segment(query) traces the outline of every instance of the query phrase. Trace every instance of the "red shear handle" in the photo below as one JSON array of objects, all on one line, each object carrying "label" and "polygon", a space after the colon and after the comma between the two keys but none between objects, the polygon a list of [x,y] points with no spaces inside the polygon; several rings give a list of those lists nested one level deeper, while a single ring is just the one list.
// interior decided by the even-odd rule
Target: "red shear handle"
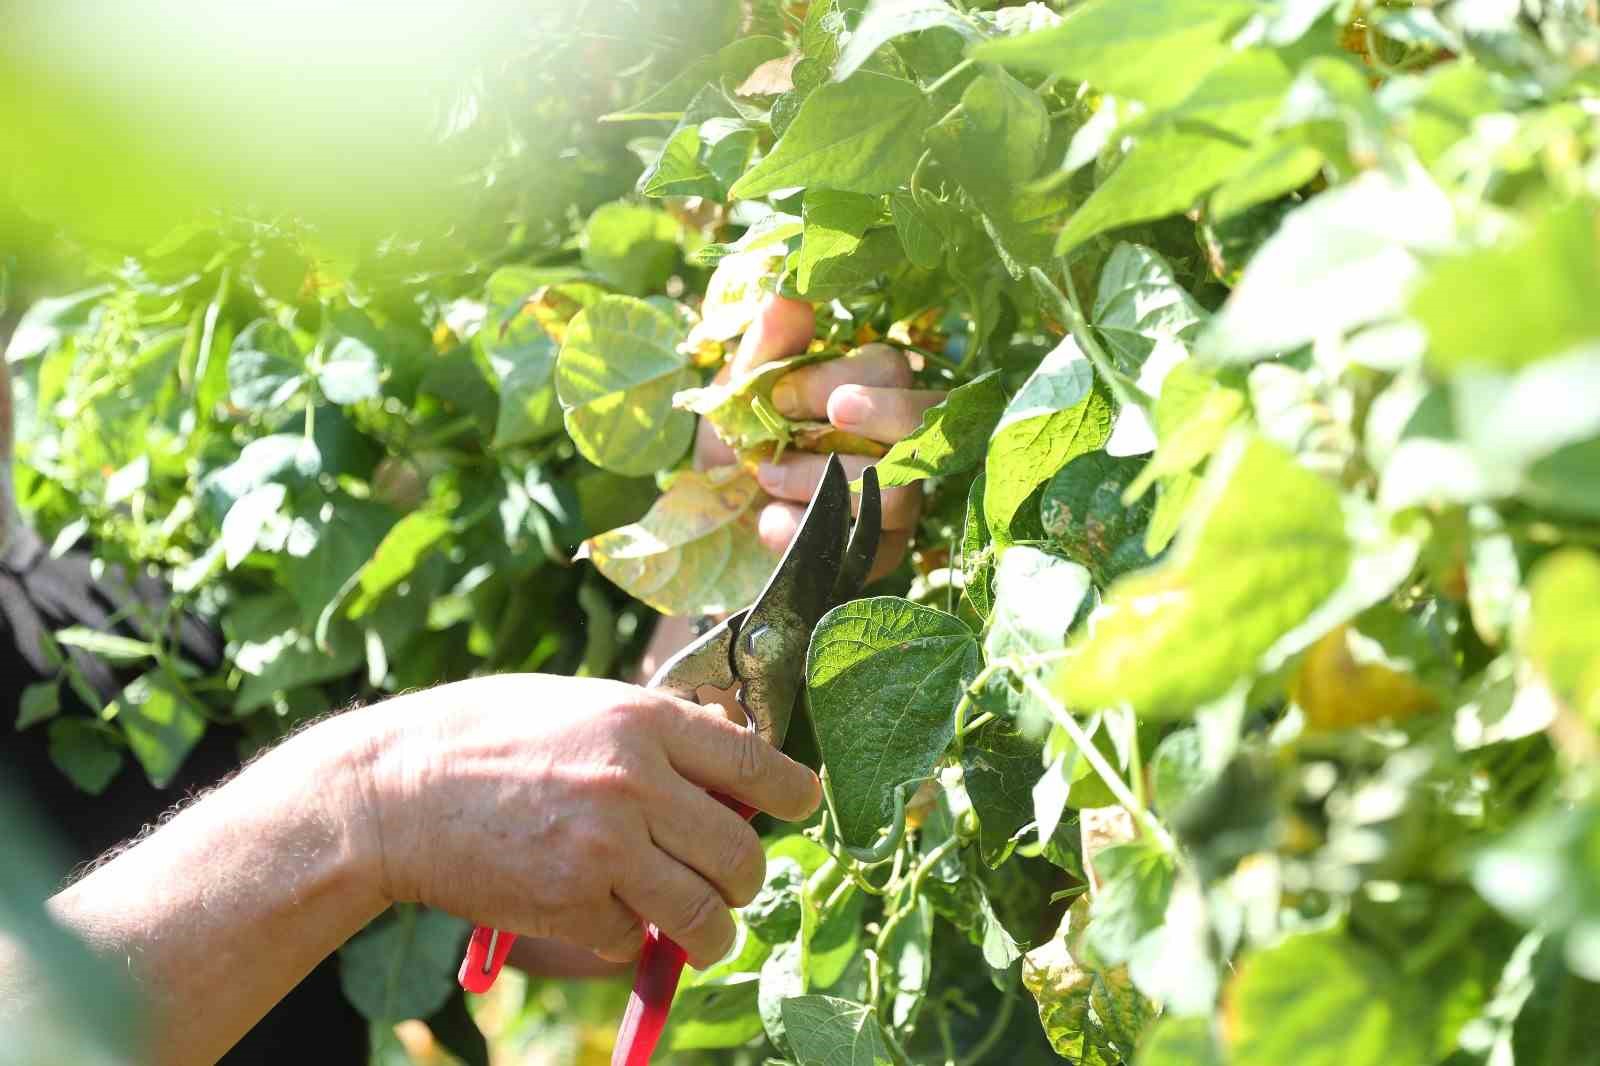
[{"label": "red shear handle", "polygon": [[496,979],[514,942],[518,935],[482,926],[475,926],[469,941],[465,957],[458,972],[458,981],[461,987],[467,991],[481,994],[487,992]]},{"label": "red shear handle", "polygon": [[[655,1049],[665,1025],[686,959],[684,950],[660,932],[656,926],[648,925],[631,996],[620,1026],[610,1066],[646,1066]],[[748,820],[756,809],[713,791],[713,797]]]}]

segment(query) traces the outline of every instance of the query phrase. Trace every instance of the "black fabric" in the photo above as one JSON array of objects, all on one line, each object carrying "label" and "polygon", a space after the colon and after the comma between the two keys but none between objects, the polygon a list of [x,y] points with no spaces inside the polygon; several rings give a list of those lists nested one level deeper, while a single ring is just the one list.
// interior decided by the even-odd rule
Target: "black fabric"
[{"label": "black fabric", "polygon": [[[34,539],[10,544],[0,560],[0,778],[14,784],[39,821],[55,831],[72,866],[85,863],[131,837],[185,797],[215,784],[238,767],[238,733],[212,725],[169,787],[156,790],[131,760],[101,796],[90,796],[77,789],[49,760],[47,724],[19,733],[14,730],[22,690],[29,684],[56,676],[56,670],[41,648],[41,635],[73,624],[145,639],[126,609],[136,599],[154,617],[168,598],[160,583],[147,577],[132,582],[109,568],[100,581],[94,580],[91,554],[80,549],[51,559]],[[313,1063],[362,1064],[369,1056],[366,1024],[345,999],[339,985],[336,959],[323,962],[221,1061],[228,1066],[278,1066],[293,1056]],[[223,643],[215,629],[194,617],[182,617],[175,634],[184,657],[209,671],[220,667]],[[134,676],[76,650],[71,657],[103,700],[112,698]],[[63,714],[89,714],[67,685],[63,687]]]}]

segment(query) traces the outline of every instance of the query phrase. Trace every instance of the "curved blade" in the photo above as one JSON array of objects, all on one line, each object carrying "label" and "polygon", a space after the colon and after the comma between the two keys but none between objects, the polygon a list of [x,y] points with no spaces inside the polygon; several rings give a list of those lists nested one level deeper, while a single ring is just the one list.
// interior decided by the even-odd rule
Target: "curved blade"
[{"label": "curved blade", "polygon": [[850,492],[838,457],[832,455],[795,536],[764,589],[751,608],[735,640],[732,658],[734,671],[743,685],[741,700],[761,737],[781,749],[804,677],[806,652],[814,625],[833,604],[833,591],[843,561],[850,520]]},{"label": "curved blade", "polygon": [[838,605],[858,596],[862,590],[877,554],[881,531],[881,498],[875,468],[869,466],[863,472],[861,478],[862,486],[857,516],[832,594],[832,605]]}]

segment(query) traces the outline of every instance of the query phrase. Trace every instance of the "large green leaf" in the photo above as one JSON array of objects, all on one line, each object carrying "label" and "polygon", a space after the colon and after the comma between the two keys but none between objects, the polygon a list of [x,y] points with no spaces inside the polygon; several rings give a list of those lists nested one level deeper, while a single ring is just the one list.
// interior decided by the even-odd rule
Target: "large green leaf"
[{"label": "large green leaf", "polygon": [[969,471],[983,460],[989,439],[1004,411],[1007,399],[997,371],[990,371],[951,391],[944,401],[926,411],[918,428],[895,444],[876,466],[880,486],[889,487],[910,484],[928,477],[941,477]]},{"label": "large green leaf", "polygon": [[820,187],[867,194],[890,193],[909,177],[921,150],[922,133],[927,123],[928,104],[921,88],[908,81],[862,70],[844,82],[824,85],[811,93],[772,151],[729,190],[732,197],[749,199],[790,186]]},{"label": "large green leaf", "polygon": [[1153,843],[1143,840],[1106,848],[1094,856],[1094,869],[1101,882],[1100,890],[1092,900],[1085,940],[1096,961],[1103,966],[1115,966],[1131,959],[1141,938],[1161,930],[1172,893],[1176,871],[1173,856]]},{"label": "large green leaf", "polygon": [[687,449],[694,430],[693,415],[672,409],[673,394],[698,382],[678,348],[680,329],[668,314],[638,299],[609,295],[578,314],[570,323],[557,361],[556,382],[568,432],[583,455],[597,465],[620,474],[641,475],[669,466]]},{"label": "large green leaf", "polygon": [[987,456],[984,515],[998,540],[1008,528],[1022,503],[1069,460],[1101,446],[1110,434],[1112,409],[1110,399],[1096,387],[1093,368],[1069,336],[1050,352],[1008,404],[991,437]]},{"label": "large green leaf", "polygon": [[1211,1019],[1207,1017],[1183,1017],[1169,1016],[1161,1019],[1150,1032],[1135,1061],[1135,1066],[1225,1066],[1213,1032]]},{"label": "large green leaf", "polygon": [[822,261],[847,256],[858,248],[866,231],[881,215],[880,201],[874,197],[822,188],[807,190],[803,207],[804,234],[797,259],[796,284],[801,294],[807,294],[814,268]]},{"label": "large green leaf", "polygon": [[1429,365],[1446,374],[1473,365],[1513,369],[1600,337],[1600,300],[1595,300],[1592,279],[1600,274],[1600,248],[1594,208],[1577,202],[1553,210],[1520,237],[1440,260],[1432,264],[1410,300],[1409,309],[1429,333]]},{"label": "large green leaf", "polygon": [[291,333],[275,323],[261,319],[238,335],[227,361],[230,399],[235,406],[254,412],[266,412],[281,407],[305,385],[304,356]]},{"label": "large green leaf", "polygon": [[777,559],[759,541],[755,521],[766,498],[753,477],[732,466],[704,474],[681,472],[638,522],[596,536],[585,543],[586,553],[600,572],[624,590],[666,614],[706,614],[736,610],[749,604],[760,592]]},{"label": "large green leaf", "polygon": [[374,923],[340,949],[340,982],[346,997],[368,1019],[392,1023],[432,1015],[456,989],[453,973],[470,926],[464,919],[413,905],[401,905],[387,918]]},{"label": "large green leaf", "polygon": [[807,659],[808,693],[819,748],[829,772],[841,836],[854,847],[868,847],[891,821],[896,787],[929,775],[953,737],[955,704],[979,665],[978,640],[959,618],[894,597],[873,597],[844,604],[825,615],[813,634]]},{"label": "large green leaf", "polygon": [[1101,708],[1129,702],[1141,715],[1185,715],[1250,675],[1273,644],[1301,622],[1342,584],[1352,554],[1337,490],[1273,445],[1257,438],[1238,437],[1212,464],[1191,526],[1165,563],[1116,581],[1089,631],[1057,678],[1057,691],[1068,705]]},{"label": "large green leaf", "polygon": [[1251,260],[1236,290],[1202,335],[1202,350],[1212,358],[1237,362],[1263,358],[1398,312],[1404,307],[1408,287],[1422,272],[1417,252],[1440,248],[1453,237],[1454,214],[1443,192],[1415,166],[1398,177],[1376,170],[1314,199],[1291,214]]},{"label": "large green leaf", "polygon": [[1335,932],[1294,935],[1245,959],[1228,989],[1229,1023],[1226,1027],[1226,1061],[1232,1066],[1278,1066],[1289,1061],[1301,1066],[1421,1066],[1427,1059],[1431,1041],[1428,1027],[1417,1022],[1427,1002],[1381,956]]},{"label": "large green leaf", "polygon": [[1600,984],[1574,975],[1568,968],[1558,942],[1546,941],[1540,947],[1531,963],[1532,982],[1512,1029],[1511,1044],[1515,1063],[1553,1064],[1560,1063],[1575,1066],[1591,1066],[1600,1060]]},{"label": "large green leaf", "polygon": [[[1212,72],[1169,120],[1155,119],[1134,134],[1136,142],[1110,177],[1100,184],[1062,230],[1056,248],[1063,254],[1094,236],[1116,228],[1185,212],[1209,191],[1237,172],[1250,157],[1250,144],[1290,86],[1290,74],[1283,61],[1271,53],[1247,52]],[[1183,165],[1174,169],[1173,159],[1183,159]]]},{"label": "large green leaf", "polygon": [[1146,496],[1130,505],[1123,503],[1124,494],[1139,472],[1142,462],[1135,458],[1115,458],[1098,450],[1073,458],[1046,484],[1040,503],[1040,522],[1056,548],[1071,559],[1087,568],[1102,585],[1126,572],[1147,566],[1152,559],[1144,550],[1143,537],[1154,507]]},{"label": "large green leaf", "polygon": [[784,1025],[800,1066],[892,1066],[895,1062],[871,1006],[829,996],[807,995],[785,1000],[782,1010]]},{"label": "large green leaf", "polygon": [[976,58],[1092,84],[1095,88],[1157,108],[1179,102],[1205,75],[1233,54],[1228,38],[1252,7],[1241,0],[1090,0],[1072,7],[1059,25],[1030,34],[981,44],[972,52]]},{"label": "large green leaf", "polygon": [[499,404],[492,446],[498,448],[523,444],[560,430],[560,409],[552,380],[559,347],[529,305],[545,281],[534,271],[517,266],[497,270],[488,281],[486,322],[473,338],[498,381]]},{"label": "large green leaf", "polygon": [[122,752],[108,736],[104,729],[81,717],[58,717],[49,724],[48,745],[51,762],[80,789],[92,795],[101,795],[124,765]]},{"label": "large green leaf", "polygon": [[178,772],[183,762],[205,731],[206,720],[202,709],[170,678],[160,671],[152,671],[130,682],[106,710],[107,715],[114,715],[131,750],[154,787],[163,789]]},{"label": "large green leaf", "polygon": [[979,844],[983,860],[996,867],[1010,855],[1016,834],[1034,818],[1033,787],[1043,773],[1043,744],[1028,735],[1013,722],[998,718],[964,738],[961,755],[964,782],[979,820]]},{"label": "large green leaf", "polygon": [[1207,313],[1178,282],[1171,266],[1160,254],[1142,245],[1120,242],[1103,266],[1093,310],[1093,323],[1110,350],[1130,366],[1141,366],[1156,345],[1164,341],[1185,341],[1193,337]]},{"label": "large green leaf", "polygon": [[580,241],[584,265],[624,293],[641,296],[658,291],[671,273],[677,258],[679,225],[671,215],[655,207],[620,202],[604,205],[589,217]]},{"label": "large green leaf", "polygon": [[847,79],[859,69],[882,45],[895,38],[936,28],[950,30],[969,40],[978,40],[983,36],[976,22],[959,11],[946,0],[872,0],[835,63],[833,75],[836,80]]}]

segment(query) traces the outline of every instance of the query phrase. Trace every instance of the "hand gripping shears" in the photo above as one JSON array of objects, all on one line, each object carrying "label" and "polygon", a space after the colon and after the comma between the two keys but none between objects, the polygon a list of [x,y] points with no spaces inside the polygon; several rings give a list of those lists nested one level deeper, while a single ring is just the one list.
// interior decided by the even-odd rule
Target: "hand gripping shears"
[{"label": "hand gripping shears", "polygon": [[[863,471],[858,515],[852,527],[849,485],[837,456],[831,456],[795,536],[755,603],[731,615],[664,663],[647,685],[693,701],[701,688],[734,689],[751,728],[775,747],[782,748],[803,685],[806,654],[813,628],[829,609],[860,594],[878,549],[882,508],[875,470]],[[612,1062],[613,1066],[645,1066],[660,1036],[686,957],[682,949],[649,924],[632,996],[623,1020]],[[486,992],[497,976],[517,935],[480,926],[474,929],[458,978],[463,989]],[[748,819],[755,811],[734,799],[712,793],[718,800]]]}]

